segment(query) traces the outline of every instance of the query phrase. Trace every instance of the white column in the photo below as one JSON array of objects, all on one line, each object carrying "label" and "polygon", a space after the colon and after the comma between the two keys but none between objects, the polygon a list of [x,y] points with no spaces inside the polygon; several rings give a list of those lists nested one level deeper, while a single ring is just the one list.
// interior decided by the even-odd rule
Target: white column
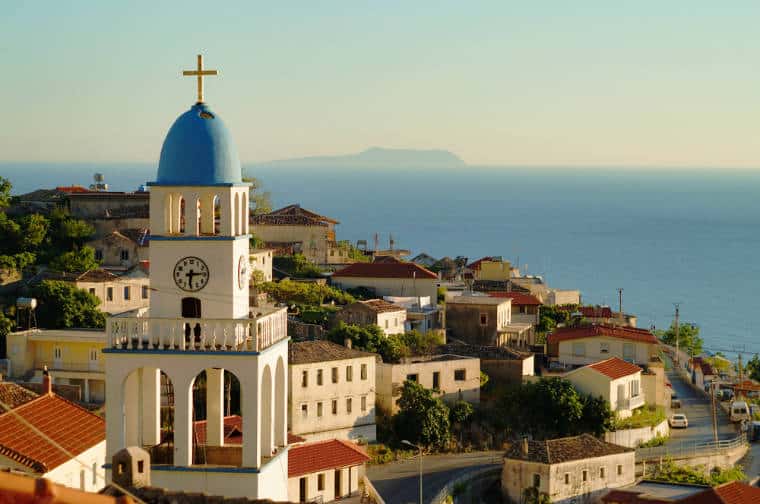
[{"label": "white column", "polygon": [[198,195],[194,193],[186,193],[185,206],[185,236],[197,236],[198,234],[200,212]]},{"label": "white column", "polygon": [[[138,411],[139,391],[139,384],[138,375],[140,371],[139,369],[130,373],[125,382],[124,400],[125,406],[125,447],[134,446],[138,445],[139,417]],[[111,398],[107,396],[107,403],[111,401]]]},{"label": "white column", "polygon": [[83,400],[88,403],[90,402],[89,383],[89,379],[85,378],[83,381],[83,396],[84,394]]},{"label": "white column", "polygon": [[210,446],[222,446],[224,443],[224,427],[223,423],[224,415],[224,370],[217,368],[208,368],[206,371],[207,387],[206,396],[206,418],[207,422],[206,437],[206,443]]},{"label": "white column", "polygon": [[118,451],[126,446],[124,437],[125,419],[125,409],[129,406],[124,403],[122,384],[123,376],[119,374],[109,374],[106,378],[106,396],[108,399],[105,403],[106,416],[109,420],[106,423],[106,463],[111,463],[112,456]]},{"label": "white column", "polygon": [[226,236],[233,236],[233,231],[232,226],[233,222],[232,207],[232,191],[227,190],[220,195],[220,204],[221,208],[220,217],[220,234]]},{"label": "white column", "polygon": [[152,446],[160,443],[160,414],[161,410],[160,401],[160,370],[156,368],[151,368],[147,367],[142,369],[142,386],[141,395],[142,413],[141,417],[142,421],[141,440],[140,446]]},{"label": "white column", "polygon": [[174,460],[173,462],[175,466],[188,466],[192,465],[192,389],[190,385],[193,381],[179,378],[174,382],[174,446]]},{"label": "white column", "polygon": [[251,467],[256,468],[260,467],[261,456],[259,439],[260,433],[260,420],[259,416],[261,395],[258,389],[258,363],[251,364],[251,369],[244,374],[237,374],[240,381],[241,391],[241,407],[243,431],[242,465],[245,467]]}]

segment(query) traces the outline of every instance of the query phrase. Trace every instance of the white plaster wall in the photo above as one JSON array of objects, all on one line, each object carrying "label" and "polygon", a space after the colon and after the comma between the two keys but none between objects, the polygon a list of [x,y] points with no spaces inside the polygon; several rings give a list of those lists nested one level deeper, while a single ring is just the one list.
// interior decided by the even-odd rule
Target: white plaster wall
[{"label": "white plaster wall", "polygon": [[[574,340],[562,341],[559,344],[558,360],[566,364],[573,365],[584,365],[607,359],[613,357],[624,359],[623,346],[626,342],[634,344],[634,357],[636,364],[641,365],[647,364],[651,355],[657,354],[656,344],[650,343],[632,341],[602,336],[590,338],[583,338]],[[573,356],[573,343],[585,343],[585,356]],[[609,344],[609,353],[602,353],[600,350],[602,342]]]},{"label": "white plaster wall", "polygon": [[400,334],[405,333],[406,311],[404,310],[394,312],[385,312],[377,314],[377,324],[383,331],[385,335]]},{"label": "white plaster wall", "polygon": [[250,250],[250,264],[251,274],[254,270],[262,272],[265,281],[272,281],[272,250],[267,249],[265,250]]},{"label": "white plaster wall", "polygon": [[433,304],[436,304],[438,279],[384,278],[354,277],[333,277],[332,283],[344,289],[360,287],[366,287],[374,289],[375,293],[378,297],[389,296],[413,296],[417,297],[422,296],[429,296]]},{"label": "white plaster wall", "polygon": [[[43,476],[51,481],[65,485],[69,487],[91,492],[97,492],[105,486],[105,471],[103,467],[105,463],[106,447],[106,441],[104,440],[94,446],[77,455],[72,459],[44,474]],[[95,479],[93,479],[93,468],[95,468]]]}]

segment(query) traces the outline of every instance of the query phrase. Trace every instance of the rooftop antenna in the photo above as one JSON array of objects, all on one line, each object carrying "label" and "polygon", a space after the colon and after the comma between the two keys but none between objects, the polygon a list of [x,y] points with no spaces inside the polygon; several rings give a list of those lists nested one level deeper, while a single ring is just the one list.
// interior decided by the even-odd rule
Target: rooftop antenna
[{"label": "rooftop antenna", "polygon": [[374,233],[374,247],[373,251],[376,253],[379,247],[379,235],[376,231],[376,233]]}]

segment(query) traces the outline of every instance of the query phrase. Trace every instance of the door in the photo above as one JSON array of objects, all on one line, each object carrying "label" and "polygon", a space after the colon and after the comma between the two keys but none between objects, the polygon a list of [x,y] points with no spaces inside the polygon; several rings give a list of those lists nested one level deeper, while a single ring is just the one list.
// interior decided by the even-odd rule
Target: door
[{"label": "door", "polygon": [[[200,299],[191,297],[185,297],[181,302],[182,318],[198,319],[202,316]],[[193,339],[196,343],[200,341],[200,334],[201,328],[200,323],[196,322],[194,323],[186,322],[184,328],[186,344],[190,342],[191,333],[193,333],[194,338]]]},{"label": "door", "polygon": [[334,498],[336,499],[342,496],[341,489],[341,470],[339,469],[335,470],[334,481]]},{"label": "door", "polygon": [[306,479],[305,477],[301,477],[299,481],[299,502],[306,502]]},{"label": "door", "polygon": [[98,359],[98,348],[91,348],[89,351],[89,371],[99,371],[100,367]]},{"label": "door", "polygon": [[62,348],[58,346],[55,346],[53,350],[53,369],[56,370],[62,369]]}]

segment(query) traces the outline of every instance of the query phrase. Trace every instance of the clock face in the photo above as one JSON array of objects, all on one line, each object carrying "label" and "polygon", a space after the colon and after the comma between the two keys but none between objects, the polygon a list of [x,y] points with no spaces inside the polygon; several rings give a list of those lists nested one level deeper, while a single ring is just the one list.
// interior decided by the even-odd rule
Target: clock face
[{"label": "clock face", "polygon": [[240,255],[238,263],[238,285],[240,289],[244,289],[246,285],[246,282],[248,274],[248,261],[245,255]]},{"label": "clock face", "polygon": [[210,273],[208,267],[204,261],[197,257],[186,257],[179,260],[176,264],[173,271],[173,278],[177,286],[183,290],[192,292],[201,290],[207,285]]}]

